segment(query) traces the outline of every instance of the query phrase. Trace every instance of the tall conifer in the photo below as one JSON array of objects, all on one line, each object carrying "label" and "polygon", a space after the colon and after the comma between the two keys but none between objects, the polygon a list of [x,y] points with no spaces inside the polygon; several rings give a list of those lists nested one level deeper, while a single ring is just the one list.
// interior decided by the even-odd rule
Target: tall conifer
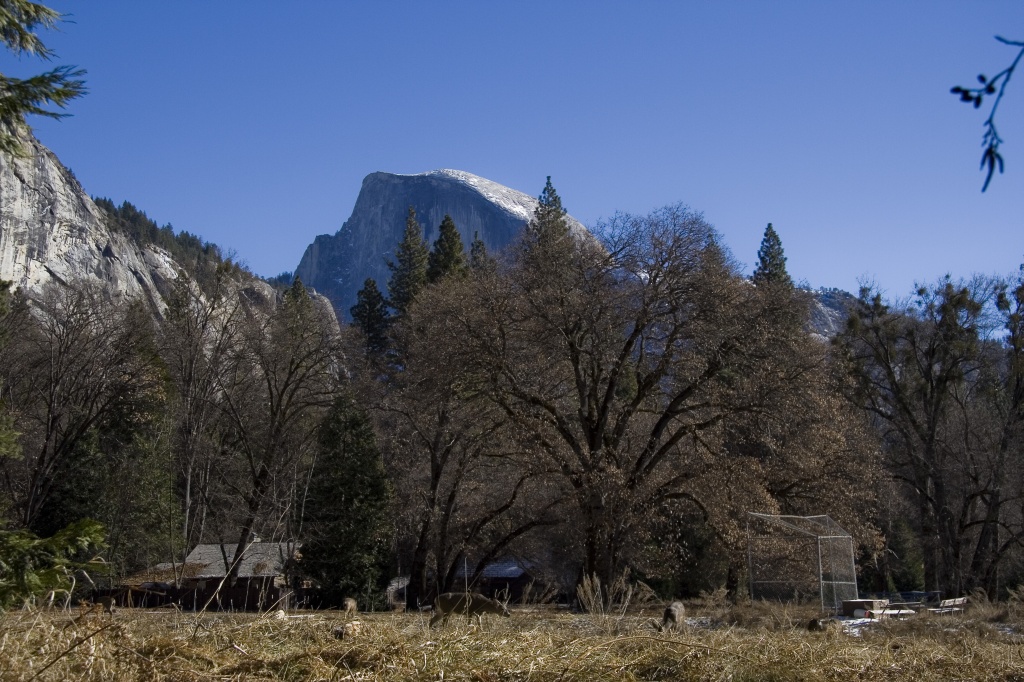
[{"label": "tall conifer", "polygon": [[[547,181],[525,235],[524,248],[525,261],[533,269],[560,272],[567,268],[575,253],[575,243],[571,236],[566,211],[548,176]],[[539,275],[542,279],[548,275]]]},{"label": "tall conifer", "polygon": [[470,251],[470,268],[476,272],[482,272],[492,270],[497,266],[495,260],[488,252],[485,243],[480,238],[478,232],[474,232],[474,238],[471,244]]},{"label": "tall conifer", "polygon": [[758,254],[759,263],[753,274],[753,281],[759,284],[764,283],[774,285],[782,285],[788,287],[793,287],[793,282],[786,269],[786,259],[780,238],[773,228],[772,224],[768,222]]},{"label": "tall conifer", "polygon": [[427,278],[430,283],[436,282],[447,276],[462,276],[466,274],[467,270],[466,258],[463,243],[454,222],[450,216],[446,214],[439,228],[439,235],[429,255],[428,262]]},{"label": "tall conifer", "polygon": [[423,237],[423,231],[417,219],[414,207],[410,206],[408,212],[403,238],[395,252],[395,262],[388,262],[388,266],[392,273],[388,286],[391,307],[400,315],[404,315],[412,302],[426,284],[429,255],[428,247]]},{"label": "tall conifer", "polygon": [[351,397],[343,396],[337,399],[319,427],[317,468],[311,480],[306,511],[308,526],[307,540],[302,549],[302,567],[305,573],[321,582],[331,601],[340,602],[341,597],[377,591],[384,579],[390,547],[390,512],[391,490],[384,465],[369,418]]},{"label": "tall conifer", "polygon": [[551,177],[547,176],[545,188],[539,198],[539,203],[530,224],[530,228],[535,234],[537,241],[542,245],[560,241],[569,235],[569,229],[565,210],[560,199],[551,182]]},{"label": "tall conifer", "polygon": [[354,322],[362,331],[366,338],[366,348],[371,354],[383,352],[386,348],[389,317],[387,308],[387,304],[374,279],[368,278],[364,281],[364,286],[357,294],[357,302],[350,310]]}]

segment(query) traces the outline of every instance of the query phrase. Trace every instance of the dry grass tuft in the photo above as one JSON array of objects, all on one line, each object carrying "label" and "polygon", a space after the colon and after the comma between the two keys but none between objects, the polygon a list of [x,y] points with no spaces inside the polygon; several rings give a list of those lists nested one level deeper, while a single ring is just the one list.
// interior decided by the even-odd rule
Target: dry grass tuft
[{"label": "dry grass tuft", "polygon": [[807,632],[805,612],[792,608],[747,605],[730,610],[712,600],[688,604],[691,625],[683,632],[659,633],[650,628],[650,613],[618,613],[613,616],[571,614],[551,609],[520,610],[510,619],[489,618],[481,630],[453,617],[448,627],[428,630],[423,614],[362,614],[359,630],[338,640],[333,633],[345,623],[343,614],[301,613],[285,617],[120,610],[114,617],[66,612],[17,612],[0,616],[0,677],[4,682],[162,680],[174,682],[209,680],[426,680],[453,679],[487,682],[512,680],[567,681],[602,680],[827,680],[872,679],[923,681],[957,679],[988,680],[1024,679],[1023,641],[1014,622],[992,623],[982,611],[877,623],[855,634],[833,625],[820,632]]}]

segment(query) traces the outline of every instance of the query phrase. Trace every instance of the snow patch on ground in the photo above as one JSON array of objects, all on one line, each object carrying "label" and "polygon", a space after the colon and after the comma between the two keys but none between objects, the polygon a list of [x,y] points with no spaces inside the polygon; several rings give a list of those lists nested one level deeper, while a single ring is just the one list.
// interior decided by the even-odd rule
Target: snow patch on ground
[{"label": "snow patch on ground", "polygon": [[840,623],[846,633],[855,636],[860,636],[865,628],[878,623],[878,621],[872,618],[859,618],[837,617],[836,621]]}]

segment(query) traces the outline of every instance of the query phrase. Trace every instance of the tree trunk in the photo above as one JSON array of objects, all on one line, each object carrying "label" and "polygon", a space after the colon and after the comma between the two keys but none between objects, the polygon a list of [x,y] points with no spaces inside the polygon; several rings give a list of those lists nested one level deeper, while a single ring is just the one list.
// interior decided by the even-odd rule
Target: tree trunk
[{"label": "tree trunk", "polygon": [[925,584],[926,591],[934,591],[943,589],[939,582],[939,544],[937,523],[933,516],[932,510],[928,502],[923,496],[919,496],[919,512],[921,523],[922,552]]},{"label": "tree trunk", "polygon": [[421,524],[419,537],[413,554],[413,558],[410,567],[410,579],[406,591],[406,604],[407,610],[418,610],[422,602],[428,595],[426,569],[426,563],[430,525],[430,515],[427,514]]},{"label": "tree trunk", "polygon": [[967,587],[982,587],[991,599],[996,599],[994,578],[996,574],[994,567],[998,560],[998,534],[999,510],[1001,503],[1001,491],[997,489],[990,494],[987,504],[985,520],[982,525],[970,567],[971,582]]}]

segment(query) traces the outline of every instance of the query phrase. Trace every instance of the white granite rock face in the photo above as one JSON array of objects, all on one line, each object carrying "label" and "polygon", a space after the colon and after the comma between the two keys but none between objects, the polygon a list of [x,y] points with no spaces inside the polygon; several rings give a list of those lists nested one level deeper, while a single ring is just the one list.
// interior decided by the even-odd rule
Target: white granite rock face
[{"label": "white granite rock face", "polygon": [[855,296],[845,291],[837,289],[819,289],[810,291],[812,297],[808,327],[812,334],[824,341],[831,339],[844,330],[850,310],[857,300]]},{"label": "white granite rock face", "polygon": [[[468,251],[476,232],[491,252],[510,244],[532,217],[539,200],[526,194],[464,171],[445,169],[410,175],[403,175],[380,172],[368,175],[364,180],[351,216],[335,235],[318,235],[307,248],[295,273],[304,283],[330,298],[340,315],[346,317],[366,279],[374,277],[380,290],[386,294],[390,272],[387,265],[403,236],[408,208],[413,205],[428,242],[432,243],[437,238],[440,224],[446,214],[451,216]],[[586,227],[569,217],[570,228],[579,235],[587,234]]]},{"label": "white granite rock face", "polygon": [[38,296],[49,282],[67,283],[78,280],[92,280],[102,285],[112,298],[143,296],[158,314],[163,308],[162,294],[177,277],[177,268],[169,254],[156,247],[140,248],[125,236],[108,230],[102,219],[102,214],[72,175],[50,151],[32,137],[25,142],[30,153],[24,158],[9,159],[0,154],[0,278],[11,281],[31,298]]},{"label": "white granite rock face", "polygon": [[[11,281],[31,299],[40,297],[45,287],[52,283],[67,284],[85,281],[98,284],[111,300],[143,299],[156,317],[160,318],[166,308],[164,297],[169,294],[182,269],[168,252],[155,246],[140,246],[127,236],[107,228],[103,215],[69,170],[65,168],[53,153],[30,136],[25,142],[29,153],[23,158],[9,159],[0,154],[0,279]],[[277,305],[280,296],[269,284],[253,276],[243,275],[229,286],[228,298],[239,297],[250,310],[267,312]],[[323,309],[332,308],[327,300],[314,294],[314,302]]]}]

